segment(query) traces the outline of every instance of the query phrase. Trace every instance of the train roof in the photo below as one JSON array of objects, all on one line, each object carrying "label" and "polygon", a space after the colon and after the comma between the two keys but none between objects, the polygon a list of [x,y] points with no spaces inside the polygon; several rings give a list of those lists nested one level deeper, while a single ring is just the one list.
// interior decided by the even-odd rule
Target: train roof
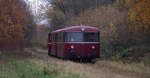
[{"label": "train roof", "polygon": [[53,33],[66,32],[77,32],[83,31],[87,32],[85,31],[90,32],[99,32],[99,29],[95,27],[87,26],[71,26],[73,27],[68,27],[63,29],[59,29],[55,31],[51,32]]}]

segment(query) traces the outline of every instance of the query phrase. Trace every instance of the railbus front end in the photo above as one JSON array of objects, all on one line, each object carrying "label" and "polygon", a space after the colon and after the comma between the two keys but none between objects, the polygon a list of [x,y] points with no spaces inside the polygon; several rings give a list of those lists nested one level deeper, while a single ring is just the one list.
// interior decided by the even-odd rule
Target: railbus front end
[{"label": "railbus front end", "polygon": [[100,49],[99,36],[99,32],[67,32],[66,35],[67,38],[66,39],[65,45],[66,55],[68,58],[73,58],[77,59],[75,58],[88,59],[94,59],[99,57],[100,55],[100,51],[99,47]]}]

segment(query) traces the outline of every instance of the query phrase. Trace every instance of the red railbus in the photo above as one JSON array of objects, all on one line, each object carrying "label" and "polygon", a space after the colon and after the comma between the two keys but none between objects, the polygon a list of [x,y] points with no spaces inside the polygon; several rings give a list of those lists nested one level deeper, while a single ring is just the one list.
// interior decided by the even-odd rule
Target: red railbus
[{"label": "red railbus", "polygon": [[73,26],[71,27],[70,27],[62,29],[57,30],[50,33],[49,32],[48,41],[48,55],[56,56],[61,58],[74,59],[78,58],[83,59],[92,59],[99,58],[100,56],[100,32],[98,28],[89,26]]}]

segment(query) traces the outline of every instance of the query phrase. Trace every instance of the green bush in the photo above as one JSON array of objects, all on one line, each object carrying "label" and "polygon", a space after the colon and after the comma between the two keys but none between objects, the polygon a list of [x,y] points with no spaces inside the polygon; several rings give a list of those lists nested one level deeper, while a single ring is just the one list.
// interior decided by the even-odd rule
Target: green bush
[{"label": "green bush", "polygon": [[123,54],[123,58],[122,56],[123,59],[132,61],[137,62],[143,61],[144,58],[147,57],[148,53],[150,52],[150,48],[147,46],[133,46],[135,47],[131,47],[127,49],[122,52]]},{"label": "green bush", "polygon": [[148,53],[144,59],[144,65],[149,66],[150,66],[150,52],[149,55]]},{"label": "green bush", "polygon": [[101,50],[102,50],[102,53],[105,58],[110,59],[117,61],[122,61],[127,63],[128,61],[128,63],[133,62],[144,62],[145,65],[150,65],[150,56],[149,51],[150,53],[150,48],[147,46],[135,46],[128,48],[126,48],[125,46],[117,45],[112,46],[114,45],[110,45],[106,47],[103,46]]}]

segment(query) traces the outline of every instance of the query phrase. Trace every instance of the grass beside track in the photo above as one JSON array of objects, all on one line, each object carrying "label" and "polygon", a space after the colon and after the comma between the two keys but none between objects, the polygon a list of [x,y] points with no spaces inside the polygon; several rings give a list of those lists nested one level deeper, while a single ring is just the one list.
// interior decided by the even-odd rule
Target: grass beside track
[{"label": "grass beside track", "polygon": [[33,59],[28,61],[26,60],[27,61],[23,60],[17,60],[16,58],[8,56],[7,57],[5,56],[0,56],[0,78],[81,78],[80,75],[71,73],[71,72],[63,68],[58,67],[58,66],[46,63],[44,61],[36,59]]}]

